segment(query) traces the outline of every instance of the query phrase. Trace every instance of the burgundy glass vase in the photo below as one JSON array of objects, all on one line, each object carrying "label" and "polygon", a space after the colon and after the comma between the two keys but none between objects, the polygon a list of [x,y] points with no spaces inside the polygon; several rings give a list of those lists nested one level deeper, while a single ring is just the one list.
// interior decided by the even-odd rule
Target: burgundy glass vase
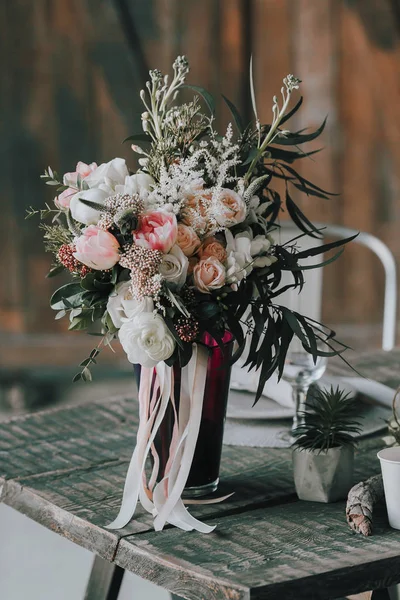
[{"label": "burgundy glass vase", "polygon": [[[218,488],[224,426],[230,384],[231,366],[230,361],[233,349],[233,339],[230,333],[226,332],[223,338],[223,350],[208,333],[203,336],[202,343],[208,350],[207,372],[204,390],[202,416],[197,443],[191,468],[186,484],[184,495],[188,497],[198,497],[211,493]],[[155,445],[160,461],[159,470],[157,480],[161,480],[169,457],[169,451],[174,425],[174,412],[171,402],[168,407],[155,439]],[[173,366],[174,373],[174,382],[175,404],[178,413],[179,409],[181,376],[181,368],[177,365]]]}]

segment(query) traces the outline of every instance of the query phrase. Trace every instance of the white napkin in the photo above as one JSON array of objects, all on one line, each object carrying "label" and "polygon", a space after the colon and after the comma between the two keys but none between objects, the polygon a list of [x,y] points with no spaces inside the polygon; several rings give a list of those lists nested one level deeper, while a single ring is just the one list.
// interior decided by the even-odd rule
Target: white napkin
[{"label": "white napkin", "polygon": [[393,389],[379,382],[360,377],[352,377],[341,377],[340,380],[349,384],[360,393],[370,398],[376,404],[391,408],[395,392]]},{"label": "white napkin", "polygon": [[[292,398],[292,390],[291,385],[287,382],[282,380],[278,382],[278,376],[274,373],[266,384],[263,391],[263,396],[273,400],[284,407],[292,408],[294,406]],[[259,372],[254,371],[248,372],[242,368],[237,368],[235,364],[232,369],[231,384],[231,389],[256,393],[258,386]]]}]

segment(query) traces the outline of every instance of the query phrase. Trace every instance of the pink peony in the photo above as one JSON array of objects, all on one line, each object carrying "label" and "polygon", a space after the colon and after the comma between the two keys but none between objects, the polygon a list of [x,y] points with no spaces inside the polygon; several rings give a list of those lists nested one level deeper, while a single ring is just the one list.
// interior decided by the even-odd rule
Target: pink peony
[{"label": "pink peony", "polygon": [[76,241],[76,251],[73,255],[76,259],[87,266],[97,270],[106,270],[112,268],[118,262],[120,257],[119,252],[119,244],[116,238],[110,233],[101,229],[94,225],[90,225]]},{"label": "pink peony", "polygon": [[176,243],[178,232],[178,228],[175,214],[162,211],[149,211],[142,216],[140,223],[139,229],[133,232],[133,237],[136,245],[149,249],[162,251],[164,253],[168,253],[172,247]]},{"label": "pink peony", "polygon": [[214,257],[210,257],[201,260],[194,266],[193,273],[194,282],[199,291],[203,293],[209,293],[214,290],[221,288],[225,284],[226,276],[226,272],[224,267],[219,260]]},{"label": "pink peony", "polygon": [[97,164],[94,162],[89,165],[80,161],[76,164],[76,171],[64,174],[63,181],[64,185],[69,187],[65,190],[57,197],[55,199],[56,204],[62,208],[68,209],[70,206],[70,202],[73,195],[76,194],[78,188],[77,187],[78,175],[80,175],[81,180],[85,179],[89,174],[97,168]]},{"label": "pink peony", "polygon": [[212,256],[218,259],[222,263],[226,262],[227,257],[227,253],[223,245],[219,242],[213,237],[210,237],[205,240],[204,244],[200,250],[199,253],[201,260]]},{"label": "pink peony", "polygon": [[190,227],[181,223],[178,226],[177,240],[177,244],[181,249],[185,255],[189,257],[193,255],[198,249],[201,243],[199,238],[193,229]]}]

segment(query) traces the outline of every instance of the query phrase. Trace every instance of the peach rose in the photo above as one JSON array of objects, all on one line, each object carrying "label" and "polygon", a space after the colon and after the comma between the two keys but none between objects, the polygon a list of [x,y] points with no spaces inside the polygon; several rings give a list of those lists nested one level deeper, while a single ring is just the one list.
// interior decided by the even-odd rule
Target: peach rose
[{"label": "peach rose", "polygon": [[209,293],[214,290],[221,288],[225,283],[225,268],[217,258],[212,256],[208,258],[200,260],[198,264],[194,267],[193,272],[194,282],[199,291],[203,293]]},{"label": "peach rose", "polygon": [[204,259],[212,256],[218,259],[222,263],[226,262],[227,257],[227,253],[223,245],[219,242],[213,237],[208,237],[205,241],[202,247],[199,252],[201,259]]},{"label": "peach rose", "polygon": [[215,217],[216,220],[220,226],[231,227],[239,223],[243,222],[246,217],[246,205],[242,197],[232,190],[228,189],[222,189],[218,199]]},{"label": "peach rose", "polygon": [[118,262],[120,257],[119,252],[119,244],[116,238],[110,233],[101,229],[94,225],[90,225],[76,241],[76,251],[73,255],[76,259],[87,266],[97,270],[106,270],[112,268]]},{"label": "peach rose", "polygon": [[55,198],[56,203],[61,207],[66,209],[70,207],[70,202],[73,195],[76,194],[77,189],[78,174],[82,180],[89,176],[91,172],[97,168],[97,164],[94,162],[89,165],[80,161],[76,164],[76,171],[64,174],[63,180],[63,184],[69,188],[64,190],[59,196]]},{"label": "peach rose", "polygon": [[142,216],[139,229],[133,232],[133,237],[136,244],[142,247],[155,250],[159,250],[164,253],[168,253],[176,242],[178,233],[178,228],[175,214],[162,211],[149,211]]},{"label": "peach rose", "polygon": [[193,229],[190,227],[181,223],[178,225],[177,242],[176,242],[186,256],[189,257],[193,255],[197,250],[201,243],[199,238]]},{"label": "peach rose", "polygon": [[205,193],[200,193],[196,195],[188,195],[183,213],[183,223],[188,226],[192,227],[196,231],[205,231],[207,228],[207,213],[211,205],[211,192]]}]

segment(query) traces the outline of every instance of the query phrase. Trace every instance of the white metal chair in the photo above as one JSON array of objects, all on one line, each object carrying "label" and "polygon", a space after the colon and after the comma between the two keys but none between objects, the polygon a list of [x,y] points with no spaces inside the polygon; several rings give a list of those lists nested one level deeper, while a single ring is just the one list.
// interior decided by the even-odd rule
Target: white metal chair
[{"label": "white metal chair", "polygon": [[353,243],[362,245],[370,249],[380,260],[384,269],[385,275],[384,298],[383,318],[382,349],[388,351],[394,347],[396,338],[397,290],[397,275],[396,262],[394,257],[387,245],[375,236],[365,232],[358,232],[357,230],[340,225],[331,225],[318,223],[316,227],[323,230],[324,236],[342,239],[358,234]]}]

